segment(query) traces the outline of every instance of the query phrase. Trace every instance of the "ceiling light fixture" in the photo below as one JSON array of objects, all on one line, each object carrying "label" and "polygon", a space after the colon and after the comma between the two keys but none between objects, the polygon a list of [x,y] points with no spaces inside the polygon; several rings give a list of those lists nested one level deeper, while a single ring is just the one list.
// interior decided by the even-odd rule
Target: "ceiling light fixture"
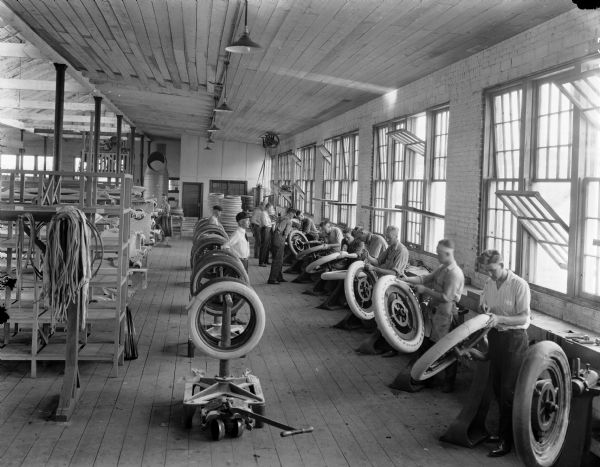
[{"label": "ceiling light fixture", "polygon": [[249,35],[248,22],[248,2],[249,1],[245,0],[245,21],[244,32],[237,41],[234,42],[225,49],[227,51],[233,53],[237,53],[241,54],[257,52],[261,47],[260,45],[250,39]]},{"label": "ceiling light fixture", "polygon": [[221,129],[216,124],[215,119],[216,115],[213,111],[212,121],[211,119],[211,124],[207,131],[209,132],[220,131]]},{"label": "ceiling light fixture", "polygon": [[227,83],[227,73],[228,67],[230,62],[227,59],[224,63],[225,67],[224,73],[223,88],[223,101],[221,105],[215,108],[215,112],[231,113],[233,110],[232,108],[228,106],[227,101],[227,92],[226,94],[227,87],[226,89]]},{"label": "ceiling light fixture", "polygon": [[210,133],[208,133],[207,144],[211,143],[215,143],[215,139],[214,141],[212,133],[208,132]]}]

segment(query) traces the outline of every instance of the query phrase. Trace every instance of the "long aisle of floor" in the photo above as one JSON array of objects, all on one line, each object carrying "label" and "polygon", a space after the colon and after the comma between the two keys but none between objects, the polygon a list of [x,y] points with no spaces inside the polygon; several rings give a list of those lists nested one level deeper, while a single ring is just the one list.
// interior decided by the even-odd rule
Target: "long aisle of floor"
[{"label": "long aisle of floor", "polygon": [[184,430],[181,419],[184,383],[192,368],[216,375],[219,363],[198,354],[192,359],[187,357],[188,332],[186,307],[189,294],[189,254],[191,238],[172,238],[170,249],[159,245],[153,249],[149,263],[149,287],[137,292],[131,302],[138,338],[139,359],[125,362],[117,377],[111,377],[111,364],[85,362],[80,365],[82,394],[71,422],[59,423],[49,420],[62,383],[62,363],[50,363],[39,367],[37,379],[28,377],[28,365],[21,362],[0,362],[0,465],[103,466],[178,466],[182,465],[243,466],[259,465],[272,466],[479,466],[488,463],[497,466],[519,465],[515,454],[499,459],[488,459],[486,444],[471,450],[443,443],[438,440],[458,412],[467,393],[470,375],[463,370],[459,375],[456,394],[444,394],[437,388],[413,394],[391,392],[387,385],[408,361],[406,356],[391,358],[358,355],[353,351],[365,334],[331,328],[346,312],[315,309],[322,299],[300,293],[311,286],[291,283],[266,285],[269,268],[259,268],[255,259],[250,260],[250,279],[267,311],[266,329],[259,346],[244,358],[232,362],[232,370],[237,374],[249,369],[260,378],[267,403],[267,416],[292,425],[312,425],[315,429],[312,434],[281,438],[278,430],[270,427],[246,432],[242,438],[212,442],[196,423],[191,430]]}]

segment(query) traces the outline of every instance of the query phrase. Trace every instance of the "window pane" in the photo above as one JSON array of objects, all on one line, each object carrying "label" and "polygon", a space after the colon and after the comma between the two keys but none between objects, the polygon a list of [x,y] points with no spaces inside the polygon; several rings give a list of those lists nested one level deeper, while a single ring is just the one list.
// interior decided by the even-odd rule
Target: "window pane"
[{"label": "window pane", "polygon": [[14,170],[16,169],[17,155],[1,154],[0,157],[0,169]]}]

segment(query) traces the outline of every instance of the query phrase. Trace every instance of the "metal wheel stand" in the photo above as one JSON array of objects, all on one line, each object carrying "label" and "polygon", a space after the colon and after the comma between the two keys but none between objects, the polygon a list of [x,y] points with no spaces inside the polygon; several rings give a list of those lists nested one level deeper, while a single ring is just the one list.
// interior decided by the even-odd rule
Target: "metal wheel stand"
[{"label": "metal wheel stand", "polygon": [[[194,415],[198,407],[201,412],[201,423],[203,428],[210,428],[212,440],[221,440],[226,433],[234,437],[240,437],[245,429],[260,428],[265,423],[282,429],[281,436],[285,437],[293,435],[312,432],[314,427],[308,427],[297,429],[270,419],[264,416],[265,402],[259,379],[247,371],[242,377],[234,377],[230,375],[230,369],[229,360],[220,360],[219,375],[212,378],[199,376],[186,383],[184,394],[184,424],[187,428],[191,428]],[[221,347],[229,347],[231,340],[231,323],[233,302],[230,294],[225,294],[225,307],[222,319],[221,334]]]}]

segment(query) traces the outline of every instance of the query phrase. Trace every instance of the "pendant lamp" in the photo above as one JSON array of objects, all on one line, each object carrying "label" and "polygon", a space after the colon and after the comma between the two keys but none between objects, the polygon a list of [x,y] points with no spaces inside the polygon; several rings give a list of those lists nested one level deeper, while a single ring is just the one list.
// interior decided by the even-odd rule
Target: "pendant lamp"
[{"label": "pendant lamp", "polygon": [[210,132],[219,131],[222,129],[218,127],[215,122],[215,114],[213,111],[212,121],[211,119],[211,124],[207,131]]},{"label": "pendant lamp", "polygon": [[248,24],[248,2],[249,1],[245,0],[245,22],[244,31],[238,40],[234,42],[225,49],[227,52],[244,54],[249,53],[257,52],[261,47],[260,45],[250,39],[249,35]]},{"label": "pendant lamp", "polygon": [[228,113],[233,112],[232,108],[228,106],[227,101],[227,92],[226,94],[227,87],[226,89],[227,83],[227,72],[229,64],[228,60],[224,62],[225,68],[224,72],[223,89],[223,101],[221,105],[215,108],[215,112],[219,112]]}]

